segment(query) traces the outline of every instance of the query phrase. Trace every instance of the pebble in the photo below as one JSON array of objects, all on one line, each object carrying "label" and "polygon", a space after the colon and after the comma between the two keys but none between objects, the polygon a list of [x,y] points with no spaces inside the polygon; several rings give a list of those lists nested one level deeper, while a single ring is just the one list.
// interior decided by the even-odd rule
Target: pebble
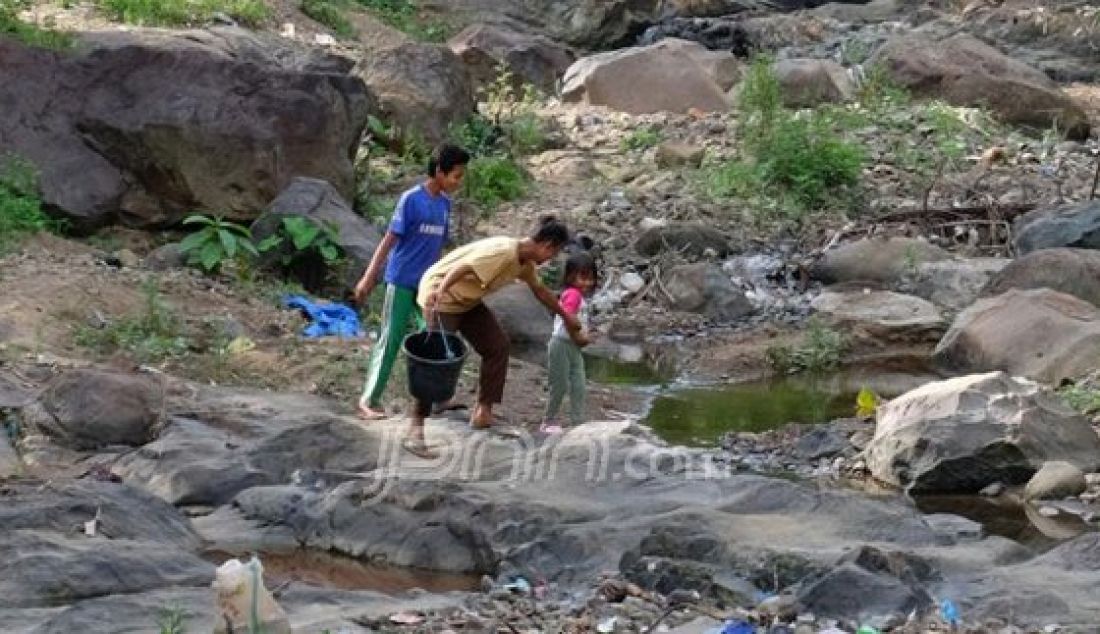
[{"label": "pebble", "polygon": [[1059,515],[1060,511],[1056,508],[1049,506],[1042,506],[1039,510],[1040,515],[1047,517],[1054,517]]},{"label": "pebble", "polygon": [[1001,483],[997,482],[987,486],[980,491],[980,495],[987,497],[996,497],[1002,494],[1005,488],[1005,486]]}]

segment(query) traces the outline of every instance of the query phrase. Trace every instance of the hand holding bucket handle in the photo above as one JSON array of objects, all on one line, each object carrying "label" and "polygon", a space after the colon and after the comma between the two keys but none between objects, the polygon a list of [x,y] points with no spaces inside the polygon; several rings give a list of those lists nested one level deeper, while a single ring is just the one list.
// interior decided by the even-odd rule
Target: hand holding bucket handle
[{"label": "hand holding bucket handle", "polygon": [[452,350],[449,343],[446,330],[443,325],[441,315],[437,309],[434,313],[440,336],[443,342],[446,354],[446,358],[451,361],[456,356]]}]

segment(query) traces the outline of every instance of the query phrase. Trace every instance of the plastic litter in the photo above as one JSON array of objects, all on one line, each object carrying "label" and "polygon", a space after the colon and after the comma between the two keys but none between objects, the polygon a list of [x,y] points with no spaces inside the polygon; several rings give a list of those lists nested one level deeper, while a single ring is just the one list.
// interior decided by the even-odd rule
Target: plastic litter
[{"label": "plastic litter", "polygon": [[321,303],[315,303],[300,295],[290,295],[283,297],[283,304],[288,308],[296,309],[300,311],[313,322],[302,331],[303,336],[310,338],[317,338],[327,336],[335,336],[347,338],[356,338],[362,336],[358,315],[355,310],[343,304]]},{"label": "plastic litter", "polygon": [[226,350],[228,353],[236,355],[252,350],[256,347],[254,341],[247,337],[243,336],[240,336],[235,338],[227,345]]},{"label": "plastic litter", "polygon": [[400,612],[390,616],[390,621],[395,624],[404,625],[419,625],[425,621],[425,617],[419,613],[413,612]]},{"label": "plastic litter", "polygon": [[747,621],[739,620],[731,620],[725,622],[722,627],[718,630],[718,634],[754,634],[756,630],[755,626]]},{"label": "plastic litter", "polygon": [[614,631],[617,623],[617,617],[613,616],[601,621],[597,625],[597,631],[603,634],[607,634]]},{"label": "plastic litter", "polygon": [[860,627],[856,630],[856,634],[880,634],[879,630],[871,626],[864,625]]},{"label": "plastic litter", "polygon": [[503,588],[517,594],[527,595],[532,593],[532,587],[529,581],[525,577],[519,576],[515,576],[510,578],[508,583],[504,584]]},{"label": "plastic litter", "polygon": [[237,559],[231,559],[216,569],[212,586],[217,594],[218,617],[214,625],[213,634],[227,634],[231,632],[264,632],[268,634],[292,634],[287,616],[263,584],[263,569],[260,560],[254,557],[246,564]]},{"label": "plastic litter", "polygon": [[959,611],[955,603],[949,599],[946,599],[942,601],[940,608],[940,615],[946,623],[954,627],[959,625]]}]

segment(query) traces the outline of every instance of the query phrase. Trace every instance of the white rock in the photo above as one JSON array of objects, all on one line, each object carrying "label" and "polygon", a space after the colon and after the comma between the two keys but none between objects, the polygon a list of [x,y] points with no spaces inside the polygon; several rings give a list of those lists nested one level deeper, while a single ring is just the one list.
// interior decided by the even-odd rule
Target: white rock
[{"label": "white rock", "polygon": [[315,34],[315,43],[322,46],[331,46],[336,44],[336,40],[332,35],[326,34]]},{"label": "white rock", "polygon": [[1047,517],[1054,517],[1060,514],[1059,509],[1049,506],[1042,506],[1039,510],[1040,515]]},{"label": "white rock", "polygon": [[631,293],[636,293],[642,290],[646,285],[644,278],[640,275],[632,271],[628,271],[621,276],[620,283],[625,290]]}]

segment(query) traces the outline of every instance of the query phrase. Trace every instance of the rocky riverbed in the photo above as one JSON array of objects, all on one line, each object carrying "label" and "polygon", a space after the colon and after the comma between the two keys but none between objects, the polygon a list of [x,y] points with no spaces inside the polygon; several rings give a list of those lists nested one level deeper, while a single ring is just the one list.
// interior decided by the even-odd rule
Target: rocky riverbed
[{"label": "rocky riverbed", "polygon": [[[1097,632],[1100,610],[1100,436],[1096,435],[1100,206],[1095,202],[1100,24],[1095,6],[1027,0],[957,3],[637,0],[302,3],[265,0],[260,18],[231,3],[173,23],[91,2],[0,5],[0,145],[0,631],[25,633],[218,631],[224,624],[212,585],[218,563],[256,553],[294,632],[928,632]],[[588,424],[551,438],[536,433],[546,381],[540,362],[550,317],[519,288],[491,300],[515,347],[498,431],[473,433],[459,416],[431,418],[427,434],[442,456],[427,462],[400,450],[405,385],[395,379],[386,397],[392,419],[365,425],[351,414],[371,339],[306,341],[301,317],[278,303],[296,281],[337,300],[374,251],[393,197],[422,177],[424,146],[450,136],[478,149],[481,173],[457,199],[455,239],[522,233],[547,210],[565,218],[601,264]],[[292,241],[258,259],[228,257],[201,271],[184,251],[192,211],[242,223],[236,234],[268,238],[289,218],[326,228],[340,259],[295,269]],[[799,142],[753,159],[752,125],[769,111],[817,145],[809,156]],[[850,158],[852,179],[804,196],[822,172],[775,173]],[[751,97],[775,84],[773,111]],[[475,376],[464,373],[458,397],[472,399]],[[515,195],[484,187],[521,182]],[[377,306],[361,306],[368,330]]]}]

